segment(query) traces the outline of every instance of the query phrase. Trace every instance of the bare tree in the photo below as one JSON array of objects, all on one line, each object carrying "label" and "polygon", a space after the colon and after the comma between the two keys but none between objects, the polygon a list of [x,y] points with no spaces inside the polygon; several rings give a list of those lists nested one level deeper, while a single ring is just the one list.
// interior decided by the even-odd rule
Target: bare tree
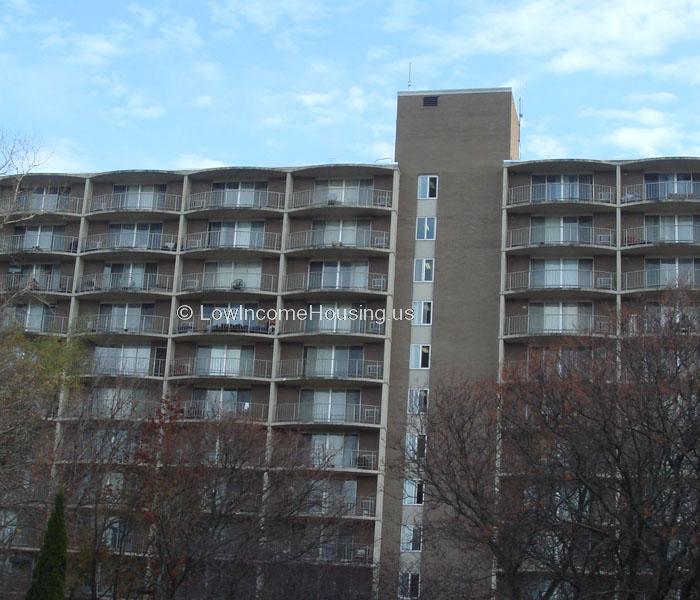
[{"label": "bare tree", "polygon": [[565,348],[533,351],[528,366],[508,371],[502,386],[464,381],[443,387],[432,397],[429,415],[425,422],[430,442],[426,460],[410,456],[407,467],[421,473],[429,500],[436,509],[428,523],[427,542],[448,549],[444,567],[426,578],[423,597],[435,598],[470,597],[496,597],[528,600],[609,598],[690,599],[700,595],[700,413],[700,324],[694,300],[683,294],[668,297],[660,306],[638,307],[621,322],[623,336],[615,339],[571,339]]}]

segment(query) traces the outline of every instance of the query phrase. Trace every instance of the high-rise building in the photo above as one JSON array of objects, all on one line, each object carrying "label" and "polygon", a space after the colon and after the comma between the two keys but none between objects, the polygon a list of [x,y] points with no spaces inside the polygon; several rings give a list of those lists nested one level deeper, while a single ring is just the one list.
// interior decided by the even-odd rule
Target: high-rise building
[{"label": "high-rise building", "polygon": [[[395,164],[338,164],[283,168],[227,168],[190,171],[118,171],[85,175],[30,174],[4,212],[23,218],[5,226],[0,239],[0,287],[4,293],[30,288],[51,300],[43,304],[16,297],[10,310],[28,332],[62,335],[85,331],[95,355],[86,375],[99,375],[105,398],[110,395],[110,378],[137,378],[161,394],[183,398],[186,419],[205,420],[221,410],[244,414],[273,431],[288,429],[303,432],[309,448],[327,455],[354,524],[315,557],[317,562],[356,568],[360,593],[382,597],[419,598],[422,568],[430,568],[431,548],[422,541],[431,516],[423,514],[423,487],[419,474],[407,474],[401,462],[406,446],[420,453],[427,441],[418,426],[420,413],[430,410],[430,387],[452,376],[496,379],[503,364],[524,364],[537,352],[559,349],[563,337],[586,332],[608,333],[628,301],[657,301],[657,291],[680,281],[700,286],[697,252],[700,222],[700,160],[677,158],[629,161],[573,160],[518,161],[520,124],[510,88],[398,93]],[[355,321],[316,318],[284,320],[244,315],[244,309],[305,309],[319,305],[337,310],[366,309],[371,318]],[[211,313],[221,307],[239,311],[232,321]],[[414,309],[413,319],[399,318],[405,309]]]}]

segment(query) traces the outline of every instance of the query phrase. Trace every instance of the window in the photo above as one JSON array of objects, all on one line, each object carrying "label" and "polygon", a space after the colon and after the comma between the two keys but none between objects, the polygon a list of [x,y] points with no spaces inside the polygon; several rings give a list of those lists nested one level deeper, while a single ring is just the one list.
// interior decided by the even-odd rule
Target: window
[{"label": "window", "polygon": [[413,309],[414,317],[412,323],[414,325],[430,325],[432,322],[432,301],[415,301],[413,304]]},{"label": "window", "polygon": [[416,220],[416,240],[435,240],[436,219],[433,217],[418,217]]},{"label": "window", "polygon": [[424,486],[423,481],[407,479],[404,482],[403,505],[422,505],[424,500]]},{"label": "window", "polygon": [[400,574],[399,597],[402,600],[407,600],[418,599],[420,596],[420,577],[419,573],[405,572]]},{"label": "window", "polygon": [[414,282],[432,282],[434,278],[434,258],[420,258],[414,260]]},{"label": "window", "polygon": [[408,459],[418,460],[426,458],[427,439],[426,435],[420,434],[408,433],[406,437],[406,455]]},{"label": "window", "polygon": [[401,551],[410,552],[416,552],[421,550],[422,540],[422,525],[411,525],[403,524],[401,532]]},{"label": "window", "polygon": [[430,369],[430,356],[431,346],[428,344],[411,344],[410,351],[410,363],[409,368],[414,369]]},{"label": "window", "polygon": [[438,106],[438,104],[439,96],[424,96],[423,99],[423,106],[426,107],[434,107]]},{"label": "window", "polygon": [[438,175],[420,175],[418,178],[418,199],[437,199],[438,195]]},{"label": "window", "polygon": [[12,541],[15,535],[17,528],[17,515],[14,511],[4,510],[0,512],[0,543],[8,543]]},{"label": "window", "polygon": [[428,396],[429,390],[427,389],[410,388],[408,392],[408,408],[407,410],[408,414],[418,414],[427,412]]}]

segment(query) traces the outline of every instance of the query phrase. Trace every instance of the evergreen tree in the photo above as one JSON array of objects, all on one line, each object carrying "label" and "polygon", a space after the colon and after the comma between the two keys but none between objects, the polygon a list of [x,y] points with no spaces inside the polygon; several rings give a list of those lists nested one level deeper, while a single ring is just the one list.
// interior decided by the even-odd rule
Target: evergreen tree
[{"label": "evergreen tree", "polygon": [[64,499],[63,492],[59,491],[55,498],[54,508],[48,522],[42,546],[32,576],[30,588],[25,600],[65,600],[65,583],[67,563],[67,537],[64,510]]}]

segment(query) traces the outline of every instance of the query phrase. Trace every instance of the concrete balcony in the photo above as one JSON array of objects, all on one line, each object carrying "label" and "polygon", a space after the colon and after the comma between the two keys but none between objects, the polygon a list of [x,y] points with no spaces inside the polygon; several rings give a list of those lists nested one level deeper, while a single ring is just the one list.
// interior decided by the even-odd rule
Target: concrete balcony
[{"label": "concrete balcony", "polygon": [[168,334],[169,319],[163,316],[151,315],[119,316],[108,314],[88,314],[79,316],[77,328],[79,333],[86,334],[108,334],[162,336]]},{"label": "concrete balcony", "polygon": [[59,420],[68,420],[84,418],[113,421],[124,420],[139,420],[153,418],[161,406],[161,402],[154,399],[132,398],[125,392],[123,398],[114,399],[92,398],[87,402],[79,402],[67,403],[62,409]]},{"label": "concrete balcony", "polygon": [[590,247],[595,247],[612,251],[616,246],[616,234],[615,229],[573,225],[574,224],[553,227],[545,226],[540,227],[534,226],[507,230],[506,249],[513,249],[524,248],[528,249],[535,248]]},{"label": "concrete balcony", "polygon": [[[373,564],[373,546],[369,544],[341,543],[339,544],[327,543],[301,554],[295,559],[304,562],[332,563],[341,565],[370,566]],[[286,551],[282,550],[280,554],[284,555]]]},{"label": "concrete balcony", "polygon": [[132,251],[142,251],[175,253],[177,244],[177,236],[172,234],[137,232],[133,233],[127,232],[115,232],[89,235],[84,238],[82,252],[119,251],[123,250]]},{"label": "concrete balcony", "polygon": [[372,320],[357,319],[353,320],[347,319],[342,318],[317,320],[305,319],[282,321],[279,330],[280,335],[292,337],[313,338],[332,336],[336,344],[341,340],[335,341],[335,338],[347,337],[348,339],[362,337],[376,338],[385,335],[385,323]]},{"label": "concrete balcony", "polygon": [[279,251],[281,247],[281,234],[274,232],[230,232],[212,231],[188,234],[184,237],[182,247],[183,252],[198,251],[213,249],[232,249],[256,251]]},{"label": "concrete balcony", "polygon": [[683,245],[694,246],[700,245],[700,226],[692,225],[684,226],[680,225],[666,229],[656,225],[647,225],[647,226],[627,228],[622,231],[622,236],[621,245],[626,248],[637,247],[659,246],[659,247],[668,245],[673,246]]},{"label": "concrete balcony", "polygon": [[159,358],[150,358],[134,355],[125,355],[116,359],[100,359],[94,358],[87,366],[86,375],[99,376],[122,377],[153,378],[163,378],[165,375],[166,360]]},{"label": "concrete balcony", "polygon": [[178,292],[183,293],[205,292],[209,291],[228,292],[261,292],[273,294],[277,292],[277,275],[269,274],[262,274],[255,276],[238,277],[227,273],[185,273],[180,277],[179,282]]},{"label": "concrete balcony", "polygon": [[78,238],[73,236],[58,235],[40,236],[27,234],[21,235],[8,235],[0,236],[0,254],[21,254],[25,253],[50,254],[76,254],[78,247]]},{"label": "concrete balcony", "polygon": [[277,405],[275,422],[281,424],[301,423],[306,424],[368,425],[379,425],[381,421],[381,407],[376,405],[358,404],[347,404],[343,406],[339,406],[328,403],[282,403]]},{"label": "concrete balcony", "polygon": [[212,336],[226,335],[227,338],[233,335],[238,335],[246,337],[269,337],[274,335],[274,326],[272,322],[267,320],[230,320],[228,323],[225,319],[208,321],[197,318],[186,320],[178,320],[174,334],[180,336],[200,338],[206,338]]},{"label": "concrete balcony", "polygon": [[45,314],[34,317],[32,315],[26,316],[21,316],[13,314],[0,315],[0,321],[3,327],[15,327],[27,333],[38,334],[66,335],[68,328],[68,318],[60,315]]},{"label": "concrete balcony", "polygon": [[378,467],[378,452],[373,450],[351,449],[329,449],[320,447],[316,448],[305,449],[301,453],[300,459],[304,465],[320,469],[377,471]]},{"label": "concrete balcony", "polygon": [[37,194],[29,192],[20,192],[17,197],[0,199],[0,214],[11,215],[41,215],[45,214],[68,215],[78,217],[82,212],[82,208],[83,198],[56,194]]},{"label": "concrete balcony", "polygon": [[139,275],[127,274],[110,274],[97,273],[81,276],[78,280],[77,293],[122,292],[132,293],[145,292],[159,294],[171,294],[173,282],[173,276],[162,274],[145,274]]},{"label": "concrete balcony", "polygon": [[6,274],[0,276],[0,293],[16,293],[24,291],[31,292],[38,292],[54,294],[70,294],[72,289],[72,284],[73,280],[72,276],[63,276],[51,274],[18,274]]},{"label": "concrete balcony", "polygon": [[367,230],[354,230],[325,229],[321,230],[307,230],[290,233],[287,242],[287,251],[300,251],[321,249],[325,250],[330,249],[342,251],[349,250],[388,250],[390,246],[389,231]]},{"label": "concrete balcony", "polygon": [[560,269],[556,270],[535,270],[512,272],[506,274],[505,291],[510,293],[560,291],[572,290],[576,291],[587,290],[599,292],[612,292],[616,289],[615,273],[607,271],[579,269]]},{"label": "concrete balcony", "polygon": [[506,202],[508,207],[513,207],[527,205],[558,204],[593,204],[616,205],[616,187],[596,184],[572,182],[568,183],[558,183],[545,183],[520,186],[509,188]]},{"label": "concrete balcony", "polygon": [[640,291],[644,290],[653,291],[662,291],[668,289],[691,289],[695,290],[700,289],[700,269],[692,267],[677,269],[671,269],[667,270],[661,269],[649,269],[626,272],[622,273],[622,291]]},{"label": "concrete balcony", "polygon": [[259,422],[266,422],[268,414],[268,405],[263,403],[241,402],[214,402],[202,399],[191,399],[182,403],[181,411],[178,418],[187,421],[205,421],[235,419],[236,420],[249,420]]},{"label": "concrete balcony", "polygon": [[683,202],[700,202],[700,181],[677,181],[673,182],[659,182],[641,183],[622,187],[621,204],[626,205],[640,203]]},{"label": "concrete balcony", "polygon": [[97,196],[93,197],[90,202],[88,213],[107,212],[152,212],[179,213],[182,198],[178,195],[155,192],[123,192]]},{"label": "concrete balcony", "polygon": [[580,315],[565,313],[538,315],[518,315],[506,317],[504,325],[504,337],[564,336],[576,336],[609,335],[615,333],[614,326],[609,317],[597,315]]},{"label": "concrete balcony", "polygon": [[311,207],[356,207],[379,208],[390,208],[392,204],[392,191],[372,188],[363,189],[353,188],[348,188],[343,190],[325,189],[313,189],[297,191],[292,194],[290,208],[295,209]]},{"label": "concrete balcony", "polygon": [[271,379],[272,365],[270,360],[252,359],[209,359],[193,357],[173,359],[170,364],[169,373],[171,377],[192,378],[227,378],[231,377],[256,380],[267,380]]},{"label": "concrete balcony", "polygon": [[264,190],[215,190],[191,194],[187,198],[185,208],[187,212],[207,210],[224,209],[268,209],[279,210],[284,208],[284,193]]},{"label": "concrete balcony", "polygon": [[325,380],[356,380],[383,381],[383,361],[358,359],[341,360],[329,359],[308,360],[304,359],[286,359],[280,361],[278,377],[282,379]]},{"label": "concrete balcony", "polygon": [[324,517],[363,518],[373,518],[376,513],[376,496],[367,496],[365,497],[356,497],[353,499],[348,499],[341,497],[333,497],[325,498],[317,505],[304,510],[303,514],[312,516],[316,515]]},{"label": "concrete balcony", "polygon": [[296,292],[370,292],[381,293],[386,292],[388,279],[386,274],[378,273],[322,273],[315,272],[311,273],[294,273],[286,276],[285,285],[285,292],[289,293]]}]

